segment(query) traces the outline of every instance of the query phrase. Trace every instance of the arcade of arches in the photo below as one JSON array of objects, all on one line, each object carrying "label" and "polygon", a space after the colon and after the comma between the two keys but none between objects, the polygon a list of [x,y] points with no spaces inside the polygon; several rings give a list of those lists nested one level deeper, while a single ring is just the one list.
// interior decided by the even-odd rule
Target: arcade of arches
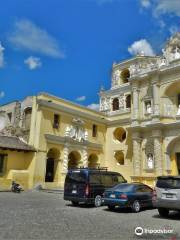
[{"label": "arcade of arches", "polygon": [[[60,152],[59,150],[55,148],[52,148],[48,151],[47,156],[46,165],[45,182],[56,182],[58,178],[58,174],[59,168],[58,166],[60,158]],[[83,166],[81,154],[77,151],[71,151],[68,156],[68,169],[72,169],[77,168]],[[87,166],[90,168],[95,168],[99,166],[98,160],[98,156],[94,153],[91,153],[88,157],[87,162]]]}]

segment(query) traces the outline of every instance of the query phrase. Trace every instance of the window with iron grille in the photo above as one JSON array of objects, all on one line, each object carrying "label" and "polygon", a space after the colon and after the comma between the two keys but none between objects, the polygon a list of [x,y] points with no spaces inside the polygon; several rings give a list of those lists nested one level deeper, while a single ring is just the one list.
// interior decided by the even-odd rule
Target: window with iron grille
[{"label": "window with iron grille", "polygon": [[54,117],[53,128],[58,129],[59,127],[60,120],[60,116],[58,114],[54,114]]},{"label": "window with iron grille", "polygon": [[118,98],[114,98],[112,104],[112,110],[115,111],[119,110],[119,99]]},{"label": "window with iron grille", "polygon": [[92,129],[92,136],[95,137],[97,136],[97,125],[93,124]]},{"label": "window with iron grille", "polygon": [[4,173],[5,163],[5,156],[7,155],[1,154],[0,155],[0,174],[3,174]]},{"label": "window with iron grille", "polygon": [[131,95],[127,95],[126,98],[126,108],[131,108]]}]

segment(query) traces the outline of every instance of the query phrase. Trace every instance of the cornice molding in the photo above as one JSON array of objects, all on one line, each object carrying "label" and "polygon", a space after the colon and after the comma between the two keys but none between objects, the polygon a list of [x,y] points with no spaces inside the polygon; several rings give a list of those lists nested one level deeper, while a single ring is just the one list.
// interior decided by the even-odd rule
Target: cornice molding
[{"label": "cornice molding", "polygon": [[88,141],[79,142],[74,140],[69,137],[56,136],[51,134],[45,134],[45,139],[46,137],[47,142],[52,143],[64,145],[67,145],[79,147],[86,147],[92,149],[98,150],[102,150],[103,148],[102,144],[93,143]]},{"label": "cornice molding", "polygon": [[[104,115],[105,114],[103,114],[99,112],[95,113],[94,115],[90,113],[84,112],[83,111],[84,109],[77,110],[75,109],[69,108],[65,106],[63,106],[59,104],[51,102],[49,102],[46,100],[38,99],[37,102],[39,105],[40,106],[48,108],[49,111],[51,111],[55,110],[60,111],[65,113],[70,114],[77,117],[84,118],[88,120],[92,120],[101,124],[106,124],[108,121]],[[88,110],[87,108],[86,110]]]}]

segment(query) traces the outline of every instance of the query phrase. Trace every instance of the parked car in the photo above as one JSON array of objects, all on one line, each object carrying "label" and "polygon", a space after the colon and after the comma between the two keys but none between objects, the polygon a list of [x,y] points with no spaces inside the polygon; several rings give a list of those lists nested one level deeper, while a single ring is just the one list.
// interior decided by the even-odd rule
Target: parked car
[{"label": "parked car", "polygon": [[152,203],[153,189],[146,185],[141,183],[126,183],[122,184],[119,184],[112,188],[108,189],[104,192],[103,203],[105,205],[111,210],[114,210],[116,206],[120,207],[121,208],[128,208],[130,207],[134,212],[138,212],[144,207],[152,207]]},{"label": "parked car", "polygon": [[161,176],[157,178],[157,180],[156,185],[154,190],[153,203],[154,207],[155,207],[158,209],[159,215],[163,217],[167,217],[169,213],[170,210],[180,210],[180,176]]},{"label": "parked car", "polygon": [[73,205],[77,205],[80,203],[90,204],[94,204],[97,207],[101,206],[103,193],[106,189],[114,186],[120,183],[124,183],[127,182],[121,174],[116,172],[108,171],[107,172],[107,168],[100,168],[96,169],[88,168],[81,168],[77,169],[74,169],[68,170],[68,172],[65,179],[64,190],[64,200],[67,200],[71,201]]}]

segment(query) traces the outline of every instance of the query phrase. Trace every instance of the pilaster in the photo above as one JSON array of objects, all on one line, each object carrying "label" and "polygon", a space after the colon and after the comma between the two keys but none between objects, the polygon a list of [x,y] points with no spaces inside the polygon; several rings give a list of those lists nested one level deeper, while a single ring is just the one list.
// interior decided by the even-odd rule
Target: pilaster
[{"label": "pilaster", "polygon": [[155,80],[157,81],[153,81],[152,85],[153,89],[153,119],[156,120],[154,121],[159,120],[160,112],[160,101],[159,96],[160,86],[159,81]]},{"label": "pilaster", "polygon": [[152,134],[154,139],[154,153],[155,167],[155,171],[157,176],[162,175],[163,173],[162,155],[162,134],[161,130],[153,130]]},{"label": "pilaster", "polygon": [[63,165],[63,172],[66,173],[68,169],[68,162],[69,148],[68,144],[65,144],[64,148],[64,152]]},{"label": "pilaster", "polygon": [[141,145],[142,139],[140,137],[140,133],[138,132],[134,132],[132,136],[133,144],[133,164],[134,176],[140,176],[141,174]]},{"label": "pilaster", "polygon": [[83,163],[83,165],[84,167],[88,167],[88,158],[87,147],[84,147],[82,151]]}]

